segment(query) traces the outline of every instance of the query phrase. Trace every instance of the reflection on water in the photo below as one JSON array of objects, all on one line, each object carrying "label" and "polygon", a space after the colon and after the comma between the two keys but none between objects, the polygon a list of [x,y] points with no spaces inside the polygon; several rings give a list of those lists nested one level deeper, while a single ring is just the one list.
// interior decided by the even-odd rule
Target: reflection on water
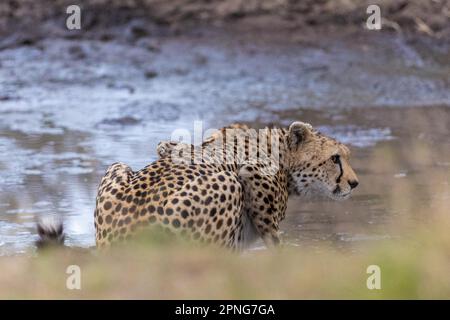
[{"label": "reflection on water", "polygon": [[[294,199],[290,202],[286,220],[282,225],[285,239],[291,244],[302,245],[325,241],[338,246],[393,237],[385,227],[394,216],[403,213],[390,211],[386,202],[387,196],[398,183],[422,181],[420,189],[433,182],[425,179],[430,170],[444,178],[449,174],[449,157],[450,109],[446,107],[382,108],[377,100],[362,89],[357,97],[341,86],[351,84],[371,70],[370,63],[364,66],[363,53],[354,48],[349,53],[336,43],[329,43],[329,51],[318,48],[279,47],[264,51],[256,43],[250,49],[242,44],[243,48],[221,47],[221,42],[205,44],[180,39],[163,44],[163,54],[152,53],[122,44],[101,44],[87,41],[76,43],[87,53],[83,62],[70,59],[70,41],[42,41],[40,48],[22,47],[0,51],[0,255],[23,253],[31,246],[36,237],[34,228],[37,217],[53,215],[62,219],[67,230],[67,243],[74,246],[90,246],[94,244],[93,210],[97,185],[107,166],[116,161],[123,161],[137,169],[154,160],[157,141],[168,139],[175,128],[193,129],[193,120],[205,120],[204,128],[221,126],[233,121],[246,121],[258,126],[270,124],[286,125],[295,120],[309,121],[322,131],[352,146],[352,163],[360,178],[360,186],[351,200],[343,202],[310,202]],[[408,147],[416,140],[423,142],[433,153],[433,159],[424,163],[408,154]],[[410,75],[402,80],[414,82],[421,78],[429,84],[437,78],[439,82],[446,71],[431,65],[426,75]],[[429,85],[425,97],[433,102],[448,101],[448,90],[432,91]],[[358,61],[357,67],[342,79],[334,78],[348,62],[349,57]],[[148,69],[159,67],[157,78],[147,79]],[[419,205],[425,205],[431,196],[424,193],[418,196]],[[411,93],[410,101],[419,99],[415,94],[426,91],[419,82],[419,91]],[[385,93],[397,104],[405,102],[394,94]],[[328,65],[322,68],[304,70],[305,65]],[[397,159],[382,159],[387,154],[394,154]],[[367,165],[377,158],[381,166]],[[384,82],[386,75],[380,75],[378,81]],[[377,107],[364,108],[366,102]],[[353,108],[337,108],[341,104]],[[179,51],[187,53],[180,57]]]}]

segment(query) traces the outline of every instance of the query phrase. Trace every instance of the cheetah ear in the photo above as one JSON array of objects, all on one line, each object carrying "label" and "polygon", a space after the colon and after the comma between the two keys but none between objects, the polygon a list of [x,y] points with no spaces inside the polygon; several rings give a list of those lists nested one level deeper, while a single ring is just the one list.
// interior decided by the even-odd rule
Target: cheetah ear
[{"label": "cheetah ear", "polygon": [[289,141],[290,139],[289,145],[291,149],[291,150],[295,150],[309,138],[312,132],[312,127],[310,124],[302,122],[294,122],[290,125],[289,130]]}]

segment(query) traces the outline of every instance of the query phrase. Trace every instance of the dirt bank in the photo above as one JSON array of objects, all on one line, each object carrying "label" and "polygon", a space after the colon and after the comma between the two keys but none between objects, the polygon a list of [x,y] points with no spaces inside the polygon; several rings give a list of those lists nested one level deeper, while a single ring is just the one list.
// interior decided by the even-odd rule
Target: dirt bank
[{"label": "dirt bank", "polygon": [[419,0],[400,0],[396,1],[388,0],[306,0],[302,1],[282,0],[229,0],[225,1],[213,0],[208,1],[202,0],[82,0],[75,1],[69,0],[13,0],[0,2],[0,31],[6,33],[26,27],[34,29],[47,20],[55,20],[62,24],[65,17],[65,10],[68,5],[79,4],[83,11],[83,25],[85,30],[101,26],[125,24],[132,18],[140,17],[151,21],[157,24],[176,26],[202,22],[211,23],[231,23],[244,19],[266,17],[262,24],[269,28],[274,24],[288,24],[293,27],[348,25],[362,27],[367,19],[366,8],[371,4],[376,4],[380,6],[383,20],[383,30],[411,33],[421,33],[429,36],[448,39],[450,35],[450,4],[448,0],[423,1]]}]

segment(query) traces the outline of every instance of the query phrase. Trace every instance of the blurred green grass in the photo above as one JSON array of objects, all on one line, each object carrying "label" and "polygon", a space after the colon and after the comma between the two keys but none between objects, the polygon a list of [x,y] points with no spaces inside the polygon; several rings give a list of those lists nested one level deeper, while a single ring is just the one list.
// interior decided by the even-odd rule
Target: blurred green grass
[{"label": "blurred green grass", "polygon": [[[273,250],[261,250],[235,253],[217,247],[195,246],[162,237],[154,236],[140,238],[133,242],[102,252],[72,249],[62,249],[42,252],[37,256],[0,257],[0,299],[24,299],[92,299],[299,299],[446,299],[450,298],[450,243],[449,186],[450,174],[447,167],[436,167],[436,162],[448,158],[448,150],[444,148],[431,154],[423,144],[401,149],[376,149],[366,167],[374,172],[396,172],[395,168],[413,160],[412,166],[425,168],[426,175],[411,175],[406,179],[394,179],[386,203],[388,212],[392,212],[392,219],[386,227],[389,234],[397,236],[370,242],[365,242],[344,250],[338,250],[325,242],[314,246],[286,246]],[[69,265],[78,265],[81,269],[81,290],[70,290],[66,288],[66,270]],[[369,276],[366,272],[368,265],[378,265],[381,270],[381,290],[369,290],[365,284]]]},{"label": "blurred green grass", "polygon": [[[83,252],[69,249],[44,252],[36,258],[18,257],[1,259],[0,298],[12,299],[19,298],[55,298],[172,299],[297,299],[332,298],[357,299],[382,299],[450,298],[450,279],[448,275],[450,264],[450,252],[449,219],[445,214],[438,220],[414,230],[406,239],[384,240],[360,249],[358,253],[335,251],[328,247],[312,248],[285,247],[275,250],[255,251],[239,254],[212,247],[196,247],[176,242],[165,242],[153,243],[137,242],[105,252]],[[366,288],[367,266],[376,264],[381,268],[381,290],[370,290]],[[81,267],[81,290],[70,290],[66,289],[67,267],[75,264]]]}]

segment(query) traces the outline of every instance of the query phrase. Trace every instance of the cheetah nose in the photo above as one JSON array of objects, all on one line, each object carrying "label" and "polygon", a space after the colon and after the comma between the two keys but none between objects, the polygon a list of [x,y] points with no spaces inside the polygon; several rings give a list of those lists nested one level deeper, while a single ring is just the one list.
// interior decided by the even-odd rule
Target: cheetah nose
[{"label": "cheetah nose", "polygon": [[349,180],[348,183],[350,185],[351,189],[353,189],[357,187],[359,183],[357,180]]}]

